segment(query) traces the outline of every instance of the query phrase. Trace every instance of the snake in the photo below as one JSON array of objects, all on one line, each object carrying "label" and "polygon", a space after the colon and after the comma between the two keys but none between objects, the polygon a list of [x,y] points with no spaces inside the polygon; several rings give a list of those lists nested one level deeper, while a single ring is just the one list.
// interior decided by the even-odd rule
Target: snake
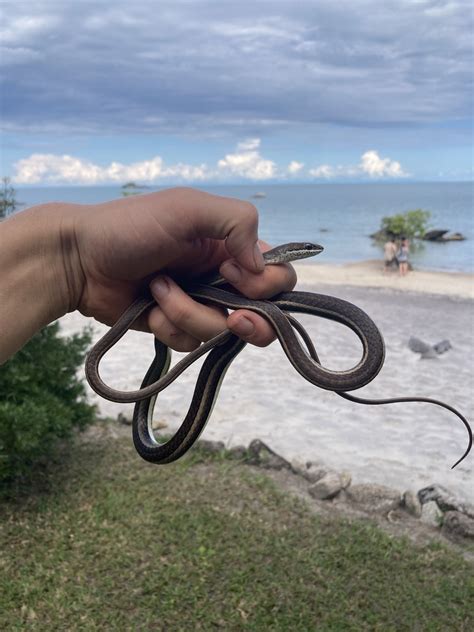
[{"label": "snake", "polygon": [[[469,454],[473,442],[472,431],[468,421],[457,409],[437,399],[416,396],[378,399],[362,398],[347,392],[362,388],[375,378],[384,364],[385,346],[381,332],[373,321],[362,309],[343,299],[322,294],[299,291],[282,292],[269,299],[251,299],[242,295],[228,285],[226,280],[217,273],[183,285],[184,290],[197,301],[227,309],[248,309],[264,317],[271,325],[288,360],[301,376],[315,386],[330,391],[354,403],[376,405],[409,402],[424,402],[443,407],[454,414],[462,421],[468,432],[468,447],[452,468],[456,467]],[[109,386],[100,377],[99,364],[104,355],[121,339],[139,317],[157,303],[149,292],[137,298],[124,312],[106,334],[96,342],[86,357],[85,374],[92,389],[103,398],[120,403],[135,403],[132,425],[133,443],[139,455],[147,461],[157,464],[171,463],[185,454],[199,437],[210,417],[226,372],[232,362],[247,344],[229,330],[225,330],[199,346],[171,368],[171,349],[155,337],[155,355],[138,390],[120,391]],[[347,370],[329,370],[322,365],[311,338],[292,313],[309,314],[342,324],[354,332],[362,344],[362,357],[355,366]],[[200,370],[188,412],[175,434],[162,444],[156,439],[152,426],[153,411],[158,394],[165,389],[191,365],[205,354],[208,354]],[[322,246],[307,242],[285,243],[262,254],[266,265],[277,265],[315,256],[324,250]]]}]

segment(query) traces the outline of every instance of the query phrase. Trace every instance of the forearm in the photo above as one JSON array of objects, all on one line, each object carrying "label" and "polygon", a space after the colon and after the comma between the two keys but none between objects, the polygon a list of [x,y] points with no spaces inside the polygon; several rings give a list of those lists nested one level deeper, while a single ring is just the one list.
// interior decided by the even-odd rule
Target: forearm
[{"label": "forearm", "polygon": [[20,213],[0,223],[0,365],[19,349],[39,330],[75,307],[71,302],[71,276],[70,253],[72,249],[73,221],[70,204],[49,204],[35,207]]}]

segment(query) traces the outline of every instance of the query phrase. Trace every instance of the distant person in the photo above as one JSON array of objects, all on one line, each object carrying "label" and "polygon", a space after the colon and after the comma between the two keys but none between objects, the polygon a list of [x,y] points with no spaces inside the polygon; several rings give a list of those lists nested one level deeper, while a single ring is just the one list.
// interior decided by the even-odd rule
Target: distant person
[{"label": "distant person", "polygon": [[396,256],[398,261],[399,268],[399,272],[400,276],[404,276],[408,273],[409,265],[408,261],[409,251],[409,242],[406,237],[402,237],[401,240],[400,247],[398,251]]},{"label": "distant person", "polygon": [[385,274],[391,271],[397,263],[396,257],[397,251],[397,247],[395,241],[392,236],[384,245],[384,267],[383,272]]}]

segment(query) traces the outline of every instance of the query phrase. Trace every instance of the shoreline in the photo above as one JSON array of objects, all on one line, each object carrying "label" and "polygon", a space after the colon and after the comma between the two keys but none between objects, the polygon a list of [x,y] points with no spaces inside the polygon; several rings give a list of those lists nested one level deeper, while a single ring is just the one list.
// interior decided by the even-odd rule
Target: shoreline
[{"label": "shoreline", "polygon": [[297,274],[298,282],[303,285],[317,285],[321,284],[340,285],[355,287],[378,288],[388,289],[394,291],[423,293],[470,299],[474,299],[474,274],[461,272],[417,270],[410,271],[405,277],[400,277],[397,271],[383,274],[383,260],[366,260],[342,264],[324,264],[305,262],[297,262],[293,264]]}]

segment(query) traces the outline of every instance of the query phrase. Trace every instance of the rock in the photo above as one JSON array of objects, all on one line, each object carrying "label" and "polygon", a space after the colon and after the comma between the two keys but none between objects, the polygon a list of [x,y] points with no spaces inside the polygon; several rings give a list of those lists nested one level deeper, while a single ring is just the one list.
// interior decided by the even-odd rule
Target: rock
[{"label": "rock", "polygon": [[426,232],[422,238],[424,240],[440,242],[457,241],[462,241],[466,239],[465,236],[458,232],[449,233],[448,230],[441,229],[429,230],[431,231]]},{"label": "rock", "polygon": [[225,450],[225,444],[221,441],[213,441],[201,439],[197,441],[197,446],[202,450],[209,453],[217,453],[221,452]]},{"label": "rock", "polygon": [[447,235],[443,236],[442,241],[460,241],[467,240],[465,236],[458,232],[454,232]]},{"label": "rock", "polygon": [[449,340],[445,339],[434,345],[433,346],[434,351],[438,354],[440,354],[444,353],[450,349],[452,348],[452,346]]},{"label": "rock", "polygon": [[387,240],[389,236],[385,230],[381,229],[372,234],[368,235],[373,239],[377,241],[385,241]]},{"label": "rock", "polygon": [[456,540],[462,539],[463,540],[474,540],[474,519],[473,519],[458,511],[448,511],[444,516],[441,532],[448,538]]},{"label": "rock", "polygon": [[437,354],[433,347],[427,343],[418,338],[414,337],[410,337],[408,343],[409,349],[416,353],[420,353],[422,358],[427,359],[436,358]]},{"label": "rock", "polygon": [[341,481],[342,489],[347,489],[350,485],[352,481],[352,478],[350,473],[346,471],[344,471],[339,474]]},{"label": "rock", "polygon": [[357,504],[363,505],[364,509],[370,511],[386,513],[398,507],[401,502],[401,496],[400,492],[392,488],[386,486],[374,484],[358,484],[350,487],[347,491],[347,495],[348,499]]},{"label": "rock", "polygon": [[422,240],[433,241],[441,241],[443,240],[443,236],[449,232],[448,229],[436,229],[428,231],[423,235]]},{"label": "rock", "polygon": [[121,412],[120,412],[117,417],[117,422],[127,426],[132,425],[132,418],[128,416]]},{"label": "rock", "polygon": [[402,504],[408,513],[416,518],[420,518],[422,511],[422,507],[420,502],[416,494],[412,491],[407,490],[403,495]]},{"label": "rock", "polygon": [[244,446],[234,446],[228,450],[228,454],[229,458],[239,460],[244,460],[247,456],[247,448]]},{"label": "rock", "polygon": [[248,455],[247,460],[248,463],[265,468],[274,469],[291,469],[290,463],[270,449],[266,444],[256,438],[249,444],[247,452]]},{"label": "rock", "polygon": [[335,472],[327,472],[323,477],[314,484],[308,488],[308,492],[312,497],[323,500],[332,498],[338,494],[343,488],[343,482],[339,474]]},{"label": "rock", "polygon": [[438,484],[433,484],[418,491],[418,497],[421,503],[424,504],[431,501],[435,501],[442,512],[452,511],[458,511],[474,519],[474,508],[471,504],[462,502],[449,490],[443,486]]},{"label": "rock", "polygon": [[327,469],[315,463],[310,463],[302,472],[301,470],[301,475],[307,480],[312,483],[316,483],[318,481],[326,475],[328,471]]},{"label": "rock", "polygon": [[441,524],[443,516],[443,512],[439,508],[435,501],[429,501],[422,505],[421,520],[424,524],[434,527],[439,527]]}]

